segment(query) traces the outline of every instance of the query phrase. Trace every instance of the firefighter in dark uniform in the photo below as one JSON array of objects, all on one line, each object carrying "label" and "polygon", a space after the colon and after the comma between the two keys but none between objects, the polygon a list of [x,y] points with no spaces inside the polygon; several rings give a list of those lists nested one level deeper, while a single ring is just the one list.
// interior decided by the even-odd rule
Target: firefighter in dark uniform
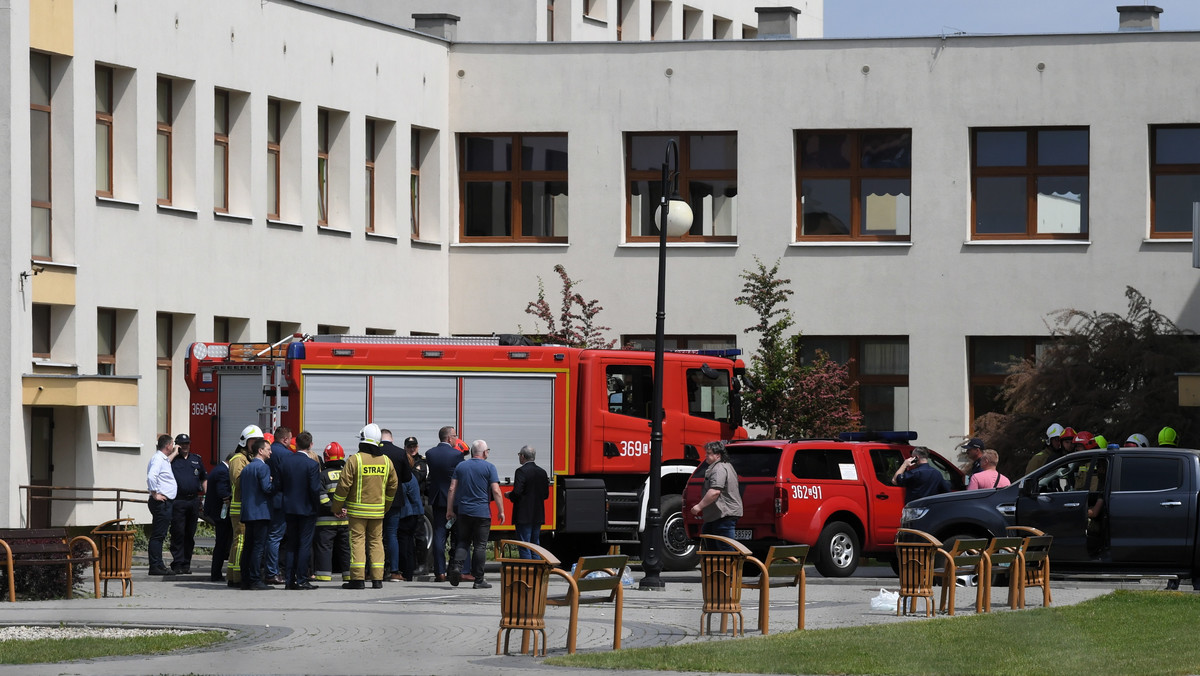
[{"label": "firefighter in dark uniform", "polygon": [[[363,589],[365,577],[370,577],[373,588],[382,589],[385,564],[383,541],[383,519],[394,498],[399,485],[398,473],[387,456],[383,454],[381,430],[377,424],[369,423],[359,432],[359,451],[347,461],[332,500],[334,515],[347,516],[349,521],[351,546],[351,581],[343,584],[345,589]],[[367,570],[368,555],[371,569]]]},{"label": "firefighter in dark uniform", "polygon": [[[343,581],[350,581],[350,562],[351,556],[348,521],[346,517],[335,516],[331,508],[331,502],[322,503],[317,519],[314,543],[314,580],[331,581],[334,573],[341,573]],[[325,489],[332,502],[345,463],[345,453],[341,445],[335,441],[325,446],[322,480]]]},{"label": "firefighter in dark uniform", "polygon": [[229,553],[226,579],[229,587],[241,588],[241,566],[240,562],[245,535],[245,527],[241,520],[241,499],[240,480],[242,472],[252,459],[249,448],[254,439],[265,438],[263,431],[257,425],[249,425],[243,431],[239,440],[239,445],[229,463],[229,470],[231,486],[231,498],[229,512],[232,528],[232,540]]},{"label": "firefighter in dark uniform", "polygon": [[176,498],[172,504],[172,518],[170,527],[172,560],[171,569],[176,574],[191,574],[190,565],[195,545],[195,534],[201,509],[200,496],[205,492],[207,484],[207,473],[203,463],[198,455],[190,453],[190,437],[186,434],[178,434],[174,440],[179,452],[171,463],[171,468],[178,487]]}]

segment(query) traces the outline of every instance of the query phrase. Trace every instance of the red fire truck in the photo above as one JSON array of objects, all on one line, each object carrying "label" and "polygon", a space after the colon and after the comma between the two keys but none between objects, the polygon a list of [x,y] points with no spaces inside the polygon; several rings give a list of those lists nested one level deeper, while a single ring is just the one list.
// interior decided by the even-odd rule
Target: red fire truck
[{"label": "red fire truck", "polygon": [[[547,503],[545,532],[552,547],[564,554],[596,550],[607,544],[636,545],[644,532],[650,454],[649,425],[653,386],[653,352],[585,349],[556,346],[501,345],[497,338],[475,338],[304,336],[275,344],[194,343],[188,356],[186,377],[191,393],[191,443],[211,464],[234,449],[241,429],[252,422],[269,429],[281,424],[313,433],[317,450],[336,440],[352,453],[358,430],[369,421],[392,430],[397,439],[415,435],[424,449],[436,445],[439,428],[453,424],[465,440],[486,439],[506,492],[518,465],[517,451],[526,444],[538,450],[537,460],[549,473],[555,486]],[[666,353],[664,362],[662,503],[665,568],[682,569],[694,566],[698,557],[682,523],[682,490],[709,440],[745,438],[736,384],[742,365],[730,351]],[[493,533],[514,529],[510,522],[493,527]]]}]

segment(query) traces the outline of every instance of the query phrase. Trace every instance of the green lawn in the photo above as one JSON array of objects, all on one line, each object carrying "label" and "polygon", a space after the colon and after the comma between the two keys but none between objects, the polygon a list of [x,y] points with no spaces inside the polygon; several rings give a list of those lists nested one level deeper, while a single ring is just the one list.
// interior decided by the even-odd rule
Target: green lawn
[{"label": "green lawn", "polygon": [[226,640],[227,634],[221,630],[184,634],[166,634],[150,636],[115,638],[79,638],[57,639],[15,640],[0,642],[0,664],[20,664],[45,663],[113,656],[166,653],[175,650],[206,646]]},{"label": "green lawn", "polygon": [[672,646],[591,653],[547,659],[551,665],[613,669],[652,669],[686,671],[824,674],[966,674],[1026,676],[1032,674],[1099,676],[1105,675],[1200,674],[1200,642],[1194,633],[1200,624],[1200,595],[1171,592],[1118,591],[1074,606],[1045,608],[851,628],[794,631],[782,634]]}]

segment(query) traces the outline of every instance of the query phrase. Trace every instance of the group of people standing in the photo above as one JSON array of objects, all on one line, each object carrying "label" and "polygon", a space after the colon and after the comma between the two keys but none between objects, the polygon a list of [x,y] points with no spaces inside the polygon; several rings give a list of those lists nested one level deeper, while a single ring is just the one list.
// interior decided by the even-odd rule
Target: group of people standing
[{"label": "group of people standing", "polygon": [[[313,581],[329,581],[340,572],[346,589],[363,589],[368,578],[376,589],[385,581],[413,581],[427,545],[432,547],[435,579],[456,585],[463,580],[473,581],[476,588],[488,588],[482,571],[491,524],[490,502],[495,501],[500,523],[506,518],[496,467],[486,460],[491,449],[482,439],[466,446],[451,425],[439,430],[439,443],[422,458],[416,437],[405,438],[403,448],[394,445],[391,432],[371,422],[360,430],[358,452],[348,458],[338,442],[327,444],[322,458],[312,450],[312,435],[306,431],[294,437],[288,427],[277,428],[272,436],[253,424],[242,430],[236,450],[207,472],[198,456],[189,454],[190,438],[162,435],[146,472],[153,522],[149,549],[150,575],[189,574],[196,522],[203,498],[203,515],[215,526],[216,536],[210,579],[244,589],[263,590],[279,584],[295,590],[317,589]],[[517,537],[538,544],[550,484],[548,474],[535,463],[536,450],[526,445],[519,453],[520,465],[511,492]],[[433,542],[426,544],[422,522],[428,500],[433,518]],[[162,544],[170,527],[173,561],[168,569],[162,559]],[[448,532],[454,550],[448,567],[444,553]],[[469,551],[471,555],[470,573],[462,572]]]}]

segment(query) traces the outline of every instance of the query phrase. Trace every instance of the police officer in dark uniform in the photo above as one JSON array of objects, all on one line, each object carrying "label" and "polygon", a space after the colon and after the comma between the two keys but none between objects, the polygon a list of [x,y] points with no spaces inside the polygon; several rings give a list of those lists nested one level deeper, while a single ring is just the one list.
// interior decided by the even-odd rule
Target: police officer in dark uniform
[{"label": "police officer in dark uniform", "polygon": [[171,542],[170,547],[172,558],[171,568],[174,574],[191,574],[190,564],[194,549],[196,528],[201,509],[201,495],[205,492],[207,485],[207,473],[199,456],[190,452],[190,436],[184,432],[174,439],[179,451],[171,466],[178,488],[177,494],[172,507],[172,517],[170,530]]}]

